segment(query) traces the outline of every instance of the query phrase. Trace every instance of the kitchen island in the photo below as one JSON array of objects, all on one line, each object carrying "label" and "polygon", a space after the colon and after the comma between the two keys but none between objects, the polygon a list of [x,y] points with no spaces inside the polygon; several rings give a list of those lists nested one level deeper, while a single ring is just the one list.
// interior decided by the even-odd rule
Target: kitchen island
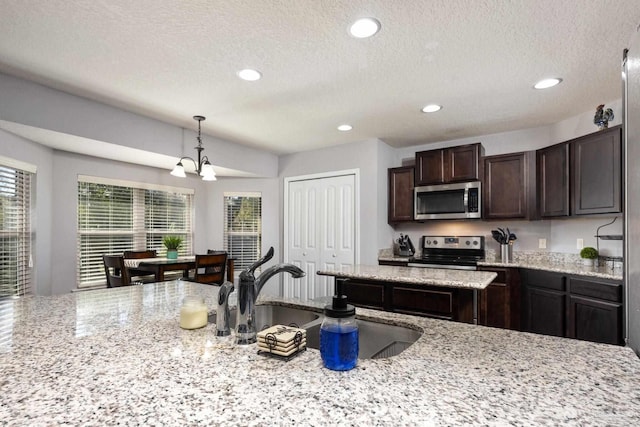
[{"label": "kitchen island", "polygon": [[[46,297],[30,297],[0,301],[0,418],[2,424],[36,426],[69,424],[74,425],[322,425],[341,424],[364,425],[638,425],[640,421],[640,359],[627,348],[357,308],[357,317],[407,326],[424,332],[421,338],[397,357],[375,360],[359,360],[356,368],[347,372],[335,372],[323,368],[318,350],[309,349],[287,363],[258,355],[255,345],[237,346],[232,337],[216,338],[214,324],[198,330],[181,330],[178,325],[179,308],[184,295],[202,295],[210,308],[215,307],[218,287],[175,281]],[[278,305],[302,304],[319,311],[319,304],[268,298]]]},{"label": "kitchen island", "polygon": [[341,285],[342,292],[346,295],[350,303],[360,307],[371,308],[408,314],[415,314],[476,324],[478,316],[478,291],[486,288],[497,276],[494,272],[378,265],[353,265],[320,270],[316,274],[336,277],[336,286]]}]

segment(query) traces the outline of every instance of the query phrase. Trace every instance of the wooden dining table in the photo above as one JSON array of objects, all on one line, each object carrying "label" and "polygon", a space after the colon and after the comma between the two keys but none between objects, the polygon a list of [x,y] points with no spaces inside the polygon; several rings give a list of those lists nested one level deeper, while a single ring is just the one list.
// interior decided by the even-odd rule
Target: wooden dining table
[{"label": "wooden dining table", "polygon": [[[156,282],[164,281],[165,272],[170,271],[183,271],[183,278],[189,278],[189,271],[195,269],[195,256],[182,256],[175,259],[171,259],[160,257],[136,259],[125,259],[125,267],[154,274]],[[234,280],[234,258],[227,258],[227,280],[233,282]]]}]

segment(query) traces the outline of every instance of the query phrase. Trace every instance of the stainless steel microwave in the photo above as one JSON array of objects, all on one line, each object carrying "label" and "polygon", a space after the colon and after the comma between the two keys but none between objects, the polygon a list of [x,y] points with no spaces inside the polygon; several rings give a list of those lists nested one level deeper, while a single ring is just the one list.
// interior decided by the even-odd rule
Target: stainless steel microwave
[{"label": "stainless steel microwave", "polygon": [[481,181],[475,181],[473,182],[447,184],[427,186],[415,187],[414,192],[414,219],[418,220],[437,219],[452,219],[481,218],[481,211],[482,207],[481,198]]}]

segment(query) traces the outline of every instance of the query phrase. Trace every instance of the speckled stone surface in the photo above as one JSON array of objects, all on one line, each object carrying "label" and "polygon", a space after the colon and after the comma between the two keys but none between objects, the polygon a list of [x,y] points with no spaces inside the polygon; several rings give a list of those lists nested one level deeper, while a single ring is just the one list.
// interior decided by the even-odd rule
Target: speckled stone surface
[{"label": "speckled stone surface", "polygon": [[[596,267],[587,266],[583,265],[579,257],[576,257],[572,254],[566,254],[535,252],[514,252],[514,261],[510,263],[503,263],[494,251],[487,251],[487,256],[485,260],[479,262],[478,265],[484,266],[508,267],[541,270],[594,277],[615,280],[623,280],[623,270],[621,264],[615,263],[616,267],[604,265]],[[378,261],[392,261],[409,262],[408,258],[395,255],[389,250],[379,252]]]},{"label": "speckled stone surface", "polygon": [[356,265],[352,266],[346,266],[332,269],[321,270],[316,273],[322,275],[355,279],[371,280],[418,285],[423,285],[447,287],[453,288],[482,289],[486,288],[496,277],[495,273],[489,272],[454,270],[407,267],[362,265]]},{"label": "speckled stone surface", "polygon": [[[420,339],[398,356],[377,360],[359,360],[356,368],[345,373],[323,369],[319,352],[311,348],[287,363],[258,355],[255,346],[236,346],[233,337],[216,338],[214,324],[198,330],[181,330],[178,325],[179,305],[186,294],[203,295],[211,308],[218,288],[194,283],[169,282],[124,288],[92,291],[52,297],[34,297],[0,301],[0,424],[11,426],[106,425],[174,426],[179,425],[412,425],[623,426],[640,425],[640,360],[627,348],[362,309],[357,308],[358,317],[406,326],[424,332]],[[291,305],[292,300],[275,299],[274,304]]]}]

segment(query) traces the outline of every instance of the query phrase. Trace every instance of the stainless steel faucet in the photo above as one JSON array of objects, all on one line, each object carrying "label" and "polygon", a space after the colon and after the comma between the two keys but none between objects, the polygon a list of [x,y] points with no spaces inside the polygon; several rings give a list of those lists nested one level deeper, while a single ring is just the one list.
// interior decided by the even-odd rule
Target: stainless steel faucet
[{"label": "stainless steel faucet", "polygon": [[238,301],[236,331],[236,342],[239,344],[250,344],[256,342],[255,312],[255,306],[256,300],[265,283],[273,276],[280,273],[287,272],[295,278],[299,278],[305,276],[305,272],[295,265],[281,263],[268,268],[255,278],[254,273],[257,268],[267,262],[273,257],[274,253],[273,247],[271,247],[265,256],[258,260],[247,269],[241,272],[238,288]]}]

